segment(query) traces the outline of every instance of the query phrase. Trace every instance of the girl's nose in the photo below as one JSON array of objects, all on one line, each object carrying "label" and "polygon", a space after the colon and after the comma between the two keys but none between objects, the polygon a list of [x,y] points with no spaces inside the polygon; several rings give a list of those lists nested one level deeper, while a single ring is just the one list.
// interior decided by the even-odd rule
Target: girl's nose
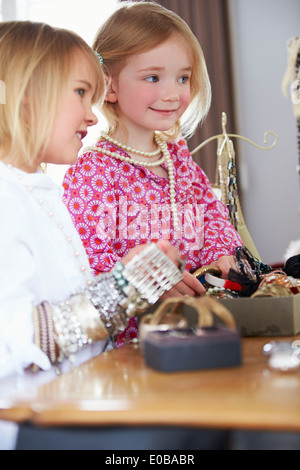
[{"label": "girl's nose", "polygon": [[179,98],[179,93],[176,85],[172,84],[170,84],[165,90],[163,94],[163,101],[177,101]]},{"label": "girl's nose", "polygon": [[90,107],[87,112],[86,115],[86,119],[88,126],[92,126],[98,123],[98,118],[94,112],[92,108],[93,107]]}]

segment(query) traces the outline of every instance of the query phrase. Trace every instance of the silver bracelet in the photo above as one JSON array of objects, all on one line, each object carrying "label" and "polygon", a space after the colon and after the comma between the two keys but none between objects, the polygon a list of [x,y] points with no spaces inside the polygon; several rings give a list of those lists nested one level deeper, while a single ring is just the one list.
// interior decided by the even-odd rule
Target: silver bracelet
[{"label": "silver bracelet", "polygon": [[[84,292],[98,311],[101,319],[106,328],[112,336],[119,334],[125,329],[128,323],[128,318],[134,315],[143,313],[149,306],[153,304],[167,291],[179,282],[182,278],[182,273],[168,257],[153,242],[140,253],[133,257],[131,261],[125,266],[121,262],[117,262],[111,273],[104,273],[99,275],[97,281]],[[181,268],[184,269],[184,261]]]},{"label": "silver bracelet", "polygon": [[88,288],[85,290],[85,294],[90,301],[97,310],[101,320],[105,327],[112,336],[114,336],[124,331],[128,323],[128,318],[124,309],[121,304],[125,300],[125,295],[118,286],[115,278],[112,273],[103,273],[97,276],[97,280]]},{"label": "silver bracelet", "polygon": [[93,341],[91,340],[81,326],[79,319],[74,310],[74,302],[78,303],[77,296],[73,296],[66,302],[55,303],[51,304],[52,313],[52,317],[54,325],[54,337],[59,349],[60,355],[56,360],[61,363],[64,358],[72,359],[73,355]]},{"label": "silver bracelet", "polygon": [[[104,339],[108,334],[115,336],[123,332],[127,326],[129,317],[145,311],[150,305],[155,303],[164,293],[178,283],[182,278],[182,273],[168,257],[153,243],[148,246],[144,251],[137,255],[125,266],[121,263],[117,263],[112,272],[100,274],[92,285],[81,292],[72,296],[65,302],[51,304],[51,313],[54,325],[54,329],[51,334],[59,348],[61,357],[57,358],[58,362],[65,358],[72,358],[73,355],[84,347],[98,340]],[[49,349],[42,336],[39,340],[43,345],[45,343],[44,349]]]},{"label": "silver bracelet", "polygon": [[150,305],[154,304],[165,292],[169,290],[175,285],[182,280],[182,274],[181,270],[177,269],[174,263],[152,242],[144,251],[137,255],[125,266],[121,263],[117,263],[113,271],[119,287],[123,290],[127,298],[123,305],[127,310],[129,316],[134,314],[135,310],[141,310]]},{"label": "silver bracelet", "polygon": [[[58,364],[67,358],[72,362],[76,353],[88,345],[107,338],[109,334],[113,336],[122,332],[127,327],[127,317],[123,308],[118,304],[126,298],[123,292],[117,287],[116,282],[112,274],[104,274],[99,276],[97,281],[90,287],[72,296],[66,301],[49,304],[44,302],[33,309],[34,331],[34,342],[49,358],[52,364]],[[55,343],[58,348],[56,357]]]},{"label": "silver bracelet", "polygon": [[72,359],[73,355],[84,347],[97,341],[105,339],[110,334],[113,336],[123,332],[128,323],[126,314],[123,309],[119,304],[123,300],[125,296],[117,286],[114,277],[110,274],[99,275],[97,280],[93,285],[79,293],[72,296],[65,302],[51,304],[52,312],[52,316],[55,328],[55,341],[59,348],[61,357],[57,359],[59,363],[64,358]]}]

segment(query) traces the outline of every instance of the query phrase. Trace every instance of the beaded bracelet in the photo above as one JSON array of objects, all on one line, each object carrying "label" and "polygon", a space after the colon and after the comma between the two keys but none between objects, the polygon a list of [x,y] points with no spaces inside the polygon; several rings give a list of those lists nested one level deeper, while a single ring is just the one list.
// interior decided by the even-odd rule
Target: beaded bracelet
[{"label": "beaded bracelet", "polygon": [[101,320],[108,331],[110,335],[114,336],[124,331],[128,323],[128,319],[126,313],[121,305],[125,298],[124,294],[117,284],[116,280],[112,274],[113,273],[102,273],[97,277],[97,281],[92,284],[89,288],[84,291],[85,294],[90,301],[97,310]]},{"label": "beaded bracelet", "polygon": [[66,358],[73,359],[73,355],[84,347],[92,342],[88,335],[84,330],[74,310],[74,306],[75,302],[80,300],[79,298],[71,297],[68,301],[55,304],[52,304],[52,315],[54,326],[54,335],[55,341],[59,349],[59,355],[56,360],[59,362]]},{"label": "beaded bracelet", "polygon": [[52,319],[51,310],[49,304],[44,302],[39,305],[35,307],[33,312],[34,330],[34,341],[37,346],[46,354],[52,364],[56,363],[56,346],[54,336],[53,323]]},{"label": "beaded bracelet", "polygon": [[127,279],[124,274],[125,266],[121,262],[117,262],[114,268],[113,273],[117,283],[118,287],[123,291],[124,295],[124,299],[120,302],[120,306],[125,310],[126,314],[130,317],[136,314],[144,312],[151,304],[145,299],[143,299],[141,295],[134,286],[129,284]]}]

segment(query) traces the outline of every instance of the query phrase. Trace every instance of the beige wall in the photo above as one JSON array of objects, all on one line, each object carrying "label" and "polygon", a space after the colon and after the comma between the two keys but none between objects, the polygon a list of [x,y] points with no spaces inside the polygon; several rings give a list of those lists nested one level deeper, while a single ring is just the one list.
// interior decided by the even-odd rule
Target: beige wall
[{"label": "beige wall", "polygon": [[296,123],[291,102],[282,95],[281,84],[287,65],[287,54],[286,43],[289,38],[300,35],[300,0],[229,0],[231,12],[231,29],[234,52],[234,69],[238,132],[263,146],[264,131],[273,130],[278,134],[278,143],[274,150],[268,151],[259,150],[248,144],[241,144],[240,153],[243,170],[241,177],[244,215],[249,229],[263,260],[269,263],[280,262],[291,240],[300,239],[300,216],[298,211],[300,206],[300,192],[299,179],[296,169],[298,157]]}]

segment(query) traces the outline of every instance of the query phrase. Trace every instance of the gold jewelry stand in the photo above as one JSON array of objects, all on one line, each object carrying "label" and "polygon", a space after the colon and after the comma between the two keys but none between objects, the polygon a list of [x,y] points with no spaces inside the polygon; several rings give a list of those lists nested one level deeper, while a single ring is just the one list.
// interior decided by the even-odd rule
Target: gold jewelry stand
[{"label": "gold jewelry stand", "polygon": [[[287,43],[288,61],[287,67],[282,83],[282,89],[283,95],[287,98],[291,99],[293,106],[293,112],[296,119],[297,131],[298,155],[298,161],[297,170],[300,183],[300,36],[296,36],[289,39]],[[300,216],[300,206],[298,209],[298,213]],[[289,91],[287,88],[290,84]]]},{"label": "gold jewelry stand", "polygon": [[274,137],[274,141],[271,146],[266,147],[258,145],[249,139],[237,134],[228,134],[226,130],[227,118],[226,113],[222,112],[222,134],[216,135],[206,140],[194,149],[191,153],[193,155],[208,143],[214,140],[218,140],[217,153],[216,180],[212,187],[217,197],[225,204],[229,211],[229,217],[230,221],[239,234],[244,244],[249,250],[253,256],[260,260],[258,252],[245,223],[239,199],[237,177],[236,170],[235,153],[233,143],[231,137],[239,138],[248,142],[260,149],[267,150],[274,148],[278,140],[277,136],[274,132],[269,131],[264,134],[264,143],[267,144],[267,139],[270,134]]}]

